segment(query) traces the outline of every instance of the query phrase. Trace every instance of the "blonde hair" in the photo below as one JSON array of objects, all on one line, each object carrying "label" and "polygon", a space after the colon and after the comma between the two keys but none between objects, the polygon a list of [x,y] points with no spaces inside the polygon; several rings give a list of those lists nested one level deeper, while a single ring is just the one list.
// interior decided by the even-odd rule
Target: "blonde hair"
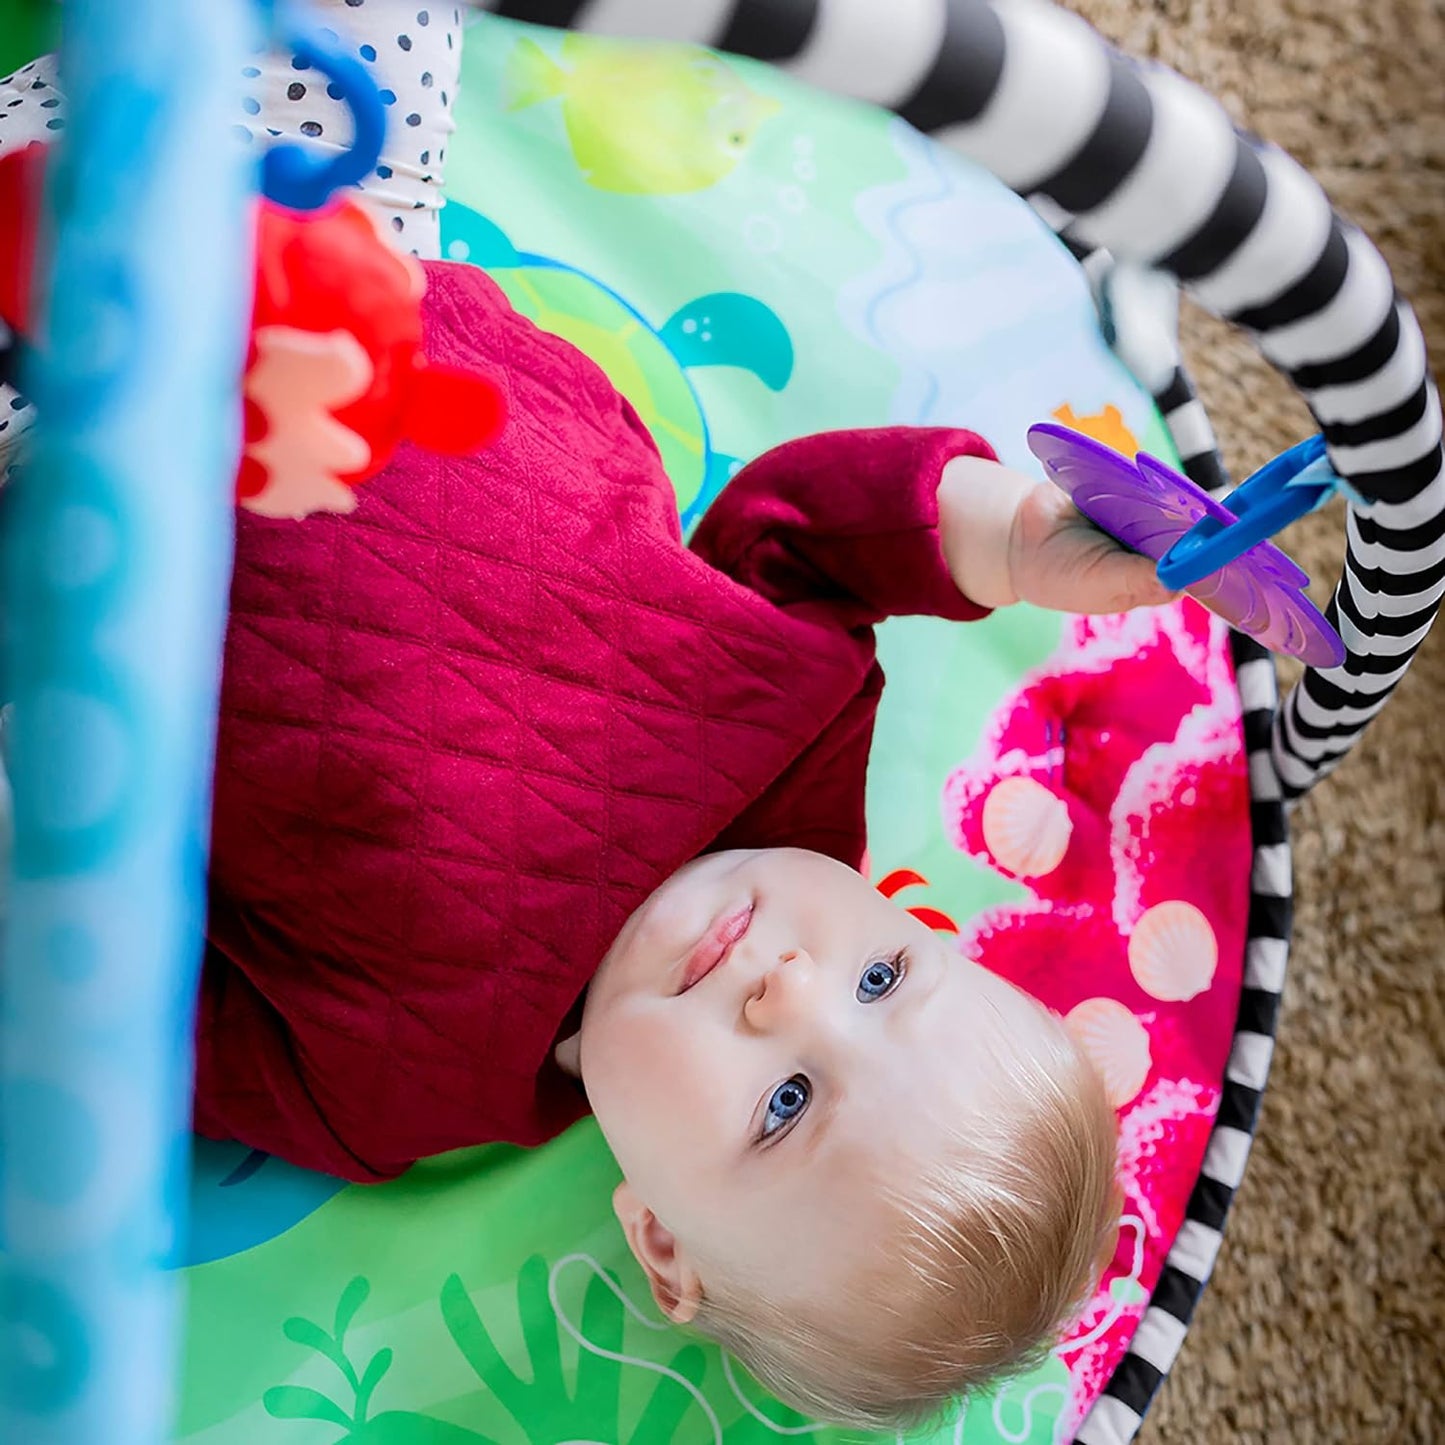
[{"label": "blonde hair", "polygon": [[765,1388],[803,1413],[837,1424],[876,1430],[910,1430],[929,1423],[957,1398],[1037,1365],[1086,1301],[1116,1243],[1120,1198],[1115,1176],[1118,1126],[1097,1074],[1052,1015],[1041,1048],[1003,1058],[994,1095],[948,1124],[936,1155],[922,1170],[904,1163],[878,1182],[886,1227],[827,1298],[771,1298],[765,1283],[741,1288],[713,1269],[693,1325],[743,1363]]}]

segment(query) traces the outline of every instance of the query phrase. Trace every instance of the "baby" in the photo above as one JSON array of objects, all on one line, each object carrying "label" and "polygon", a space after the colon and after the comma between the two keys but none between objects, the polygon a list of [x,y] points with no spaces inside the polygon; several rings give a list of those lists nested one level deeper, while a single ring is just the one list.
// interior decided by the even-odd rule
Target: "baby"
[{"label": "baby", "polygon": [[[584,1081],[590,1103],[625,1177],[613,1196],[619,1222],[664,1314],[719,1341],[781,1397],[819,1417],[879,1429],[905,1429],[964,1391],[1026,1364],[1056,1338],[1115,1247],[1115,1121],[1095,1074],[1056,1017],[882,896],[853,867],[814,851],[774,847],[714,852],[678,870],[630,916],[588,986],[580,1030],[558,1045],[557,1061]],[[1115,550],[1052,489],[968,454],[944,464],[938,486],[939,546],[960,593],[996,607],[1023,598],[1049,606],[1110,611],[1165,599],[1148,564]],[[693,546],[707,556],[735,522],[752,475],[705,520]]]},{"label": "baby", "polygon": [[801,438],[742,470],[683,546],[671,487],[645,429],[596,366],[516,314],[474,267],[427,264],[427,355],[496,378],[508,389],[510,421],[496,447],[465,461],[404,447],[348,517],[289,522],[241,514],[219,723],[208,945],[197,1030],[196,1128],[359,1181],[387,1178],[438,1152],[491,1141],[540,1144],[592,1109],[622,1169],[615,1210],[662,1312],[721,1341],[778,1395],[819,1417],[876,1428],[905,1424],[1046,1347],[1092,1282],[1115,1230],[1114,1121],[1098,1082],[1057,1019],[884,899],[861,877],[865,767],[882,676],[874,655],[873,624],[908,611],[966,620],[1015,601],[1101,612],[1165,600],[1151,567],[1089,528],[1056,490],[1005,470],[972,431],[899,428]]}]

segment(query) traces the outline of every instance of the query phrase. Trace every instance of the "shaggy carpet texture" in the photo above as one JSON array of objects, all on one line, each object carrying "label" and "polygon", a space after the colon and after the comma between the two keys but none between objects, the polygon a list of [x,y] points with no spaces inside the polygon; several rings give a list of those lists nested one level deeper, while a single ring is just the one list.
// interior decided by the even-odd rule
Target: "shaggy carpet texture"
[{"label": "shaggy carpet texture", "polygon": [[[1355,752],[1294,815],[1296,934],[1274,1062],[1255,1147],[1227,1229],[1224,1247],[1184,1348],[1141,1433],[1143,1445],[1207,1442],[1445,1442],[1445,626],[1428,639],[1411,672]],[[1289,150],[1314,172],[1340,211],[1372,235],[1419,314],[1438,377],[1445,367],[1445,2],[1426,0],[1073,0],[1073,7],[1129,52],[1162,60],[1214,92],[1238,122]],[[1183,320],[1188,359],[1236,479],[1314,429],[1302,404],[1239,334],[1189,310]],[[1283,542],[1315,578],[1321,603],[1339,573],[1343,516],[1335,506],[1291,528]]]}]

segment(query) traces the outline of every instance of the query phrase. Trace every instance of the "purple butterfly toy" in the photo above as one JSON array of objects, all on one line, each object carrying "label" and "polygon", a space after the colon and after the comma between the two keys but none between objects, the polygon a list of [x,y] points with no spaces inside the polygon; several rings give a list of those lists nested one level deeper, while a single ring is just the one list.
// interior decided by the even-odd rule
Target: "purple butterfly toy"
[{"label": "purple butterfly toy", "polygon": [[1121,544],[1156,561],[1159,580],[1172,591],[1183,590],[1221,618],[1271,650],[1319,667],[1337,666],[1347,653],[1338,632],[1304,593],[1310,577],[1267,539],[1290,522],[1321,505],[1341,485],[1326,459],[1324,438],[1315,436],[1277,456],[1218,503],[1193,482],[1144,452],[1131,459],[1086,436],[1055,424],[1039,424],[1030,428],[1027,442],[1051,481],[1069,495],[1083,515]]}]

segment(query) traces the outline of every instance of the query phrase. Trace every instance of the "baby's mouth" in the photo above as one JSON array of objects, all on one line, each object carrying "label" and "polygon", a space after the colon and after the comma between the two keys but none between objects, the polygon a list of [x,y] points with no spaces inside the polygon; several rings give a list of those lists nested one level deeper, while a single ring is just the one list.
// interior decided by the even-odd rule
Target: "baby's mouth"
[{"label": "baby's mouth", "polygon": [[731,909],[716,920],[690,952],[685,962],[683,978],[678,993],[684,993],[725,961],[734,947],[747,933],[752,921],[755,905],[750,901],[741,907]]}]

